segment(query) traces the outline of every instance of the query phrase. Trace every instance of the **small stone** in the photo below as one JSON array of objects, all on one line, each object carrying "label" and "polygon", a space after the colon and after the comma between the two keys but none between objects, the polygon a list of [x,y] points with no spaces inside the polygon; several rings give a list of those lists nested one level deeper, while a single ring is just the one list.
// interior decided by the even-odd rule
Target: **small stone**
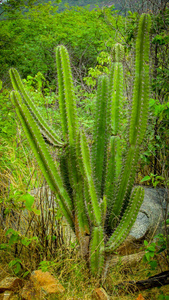
[{"label": "small stone", "polygon": [[12,298],[13,292],[13,291],[8,290],[3,293],[4,294],[3,299],[4,300],[8,300]]},{"label": "small stone", "polygon": [[60,284],[58,280],[53,277],[49,272],[43,272],[40,270],[35,270],[31,275],[30,279],[33,283],[35,286],[35,288],[42,288],[43,291],[47,294],[55,294],[62,293],[65,291],[64,287]]},{"label": "small stone", "polygon": [[0,294],[0,300],[18,300],[18,296],[13,294],[13,291],[7,290],[6,291]]},{"label": "small stone", "polygon": [[3,291],[9,290],[13,291],[22,287],[23,285],[23,280],[22,280],[18,278],[12,277],[8,277],[6,278],[0,282],[0,292],[5,292]]},{"label": "small stone", "polygon": [[92,299],[95,300],[109,300],[109,297],[106,292],[103,288],[96,288],[93,292]]},{"label": "small stone", "polygon": [[93,291],[92,299],[95,300],[109,300],[109,297],[106,292],[103,288],[98,288]]}]

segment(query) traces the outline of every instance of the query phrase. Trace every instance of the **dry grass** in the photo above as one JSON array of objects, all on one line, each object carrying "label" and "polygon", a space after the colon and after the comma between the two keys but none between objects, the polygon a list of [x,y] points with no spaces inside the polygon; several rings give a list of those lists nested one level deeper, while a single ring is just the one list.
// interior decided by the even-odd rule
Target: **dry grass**
[{"label": "dry grass", "polygon": [[[56,254],[55,258],[52,262],[52,264],[48,266],[47,270],[54,276],[58,279],[65,289],[65,292],[56,299],[63,300],[72,300],[85,299],[87,300],[92,299],[92,294],[94,289],[101,286],[104,288],[110,297],[110,299],[119,300],[136,300],[139,294],[138,292],[136,293],[125,294],[125,292],[123,292],[114,287],[124,281],[135,281],[145,279],[151,275],[147,273],[151,273],[152,275],[162,272],[160,268],[151,272],[149,266],[142,262],[137,265],[133,267],[125,267],[120,263],[113,267],[108,274],[106,279],[103,284],[96,279],[91,277],[87,266],[86,262],[82,260],[79,256],[78,247],[73,250],[63,246],[61,248],[56,250]],[[8,276],[14,275],[11,269],[9,268],[8,263],[12,258],[13,260],[12,254],[10,255],[3,252],[1,253],[0,276],[0,280],[1,280]],[[168,285],[159,289],[154,287],[153,289],[144,291],[141,293],[145,300],[153,300],[158,299],[158,297],[163,291],[164,295],[169,295],[169,290]],[[20,258],[23,263],[23,268],[30,265],[27,257],[24,252]],[[163,271],[167,268],[163,260],[161,264]],[[23,269],[22,272],[17,275],[22,277],[23,273]],[[36,265],[36,260],[33,264]],[[29,269],[32,271],[32,268]]]},{"label": "dry grass", "polygon": [[[32,239],[31,243],[26,246],[19,240],[8,248],[8,250],[0,250],[0,281],[8,276],[15,275],[13,269],[9,267],[9,262],[18,258],[21,260],[21,269],[17,275],[22,278],[25,272],[29,271],[28,278],[32,271],[37,269],[40,265],[42,270],[47,271],[54,275],[65,288],[65,292],[57,299],[64,300],[73,300],[84,299],[88,300],[92,299],[92,294],[94,289],[101,286],[106,290],[111,299],[116,300],[136,300],[140,293],[126,294],[114,288],[118,284],[124,281],[135,281],[145,279],[149,276],[150,268],[142,262],[132,266],[125,266],[120,263],[112,267],[103,284],[90,276],[87,262],[83,260],[79,257],[79,249],[77,244],[73,240],[65,241],[65,233],[63,223],[63,219],[58,215],[56,221],[57,209],[54,200],[54,196],[50,193],[48,188],[43,185],[43,180],[40,171],[34,172],[36,163],[28,162],[28,172],[27,177],[25,180],[26,169],[15,169],[15,176],[9,172],[4,173],[0,185],[0,192],[3,200],[0,213],[1,217],[0,244],[9,244],[9,238],[5,234],[6,230],[14,224],[21,238],[25,237]],[[31,212],[23,213],[23,207],[12,199],[9,202],[9,182],[15,191],[27,192],[27,186],[43,186],[42,190],[38,190],[38,194],[34,194],[36,202],[36,208],[41,211],[40,217]],[[156,288],[142,292],[142,294],[145,300],[157,300],[162,290],[165,295],[169,294],[169,286],[158,289]],[[153,275],[162,272],[167,268],[164,260],[159,262],[159,268],[151,273]],[[8,209],[9,213],[4,217],[2,209]],[[137,244],[134,251],[140,251]],[[24,228],[20,227],[24,219]],[[32,238],[36,237],[37,241]],[[25,181],[28,184],[24,185]]]}]

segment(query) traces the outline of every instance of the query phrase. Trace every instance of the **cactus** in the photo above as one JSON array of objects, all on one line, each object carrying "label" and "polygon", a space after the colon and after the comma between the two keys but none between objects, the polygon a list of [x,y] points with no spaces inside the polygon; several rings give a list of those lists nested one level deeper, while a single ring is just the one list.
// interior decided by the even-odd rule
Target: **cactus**
[{"label": "cactus", "polygon": [[[92,147],[89,146],[86,134],[81,129],[78,123],[74,93],[73,83],[68,52],[64,46],[58,46],[56,50],[59,96],[59,105],[62,128],[62,139],[55,134],[43,119],[27,94],[19,75],[15,69],[10,69],[10,75],[14,90],[11,94],[11,99],[16,109],[17,114],[39,165],[49,185],[56,195],[56,200],[64,216],[76,235],[80,245],[82,253],[89,261],[91,272],[94,276],[100,276],[102,272],[106,255],[113,252],[126,238],[135,220],[144,197],[144,190],[139,186],[132,191],[139,154],[139,147],[143,139],[146,127],[148,112],[149,76],[148,56],[149,52],[149,43],[150,17],[147,13],[140,16],[136,45],[135,74],[131,115],[128,136],[128,147],[124,161],[122,161],[120,130],[120,118],[121,104],[123,100],[123,67],[122,62],[124,53],[122,45],[116,45],[113,50],[114,60],[111,67],[110,78],[105,75],[99,78],[96,105]],[[56,166],[50,154],[46,141],[58,148],[59,162],[59,170]]]}]

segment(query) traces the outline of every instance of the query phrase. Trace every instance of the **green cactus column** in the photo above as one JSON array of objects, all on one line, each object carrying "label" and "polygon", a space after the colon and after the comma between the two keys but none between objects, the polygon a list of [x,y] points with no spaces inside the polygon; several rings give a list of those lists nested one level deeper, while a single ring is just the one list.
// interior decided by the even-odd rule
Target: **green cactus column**
[{"label": "green cactus column", "polygon": [[144,13],[140,18],[137,37],[136,44],[135,74],[135,77],[133,91],[132,108],[129,131],[129,143],[128,152],[126,157],[124,166],[121,171],[118,184],[113,194],[113,206],[111,214],[109,221],[111,227],[115,219],[119,221],[123,213],[127,207],[130,201],[130,196],[134,181],[139,154],[139,147],[143,139],[147,123],[148,111],[149,84],[149,68],[148,64],[149,50],[149,32],[151,23],[150,16]]},{"label": "green cactus column", "polygon": [[65,186],[72,199],[74,218],[75,232],[81,246],[83,254],[87,251],[82,248],[86,248],[85,243],[85,239],[88,245],[88,239],[86,239],[90,232],[88,221],[85,210],[85,206],[83,194],[83,182],[82,177],[79,171],[77,156],[77,148],[79,127],[78,124],[73,82],[68,52],[64,46],[58,46],[56,49],[56,58],[58,79],[59,95],[59,106],[61,118],[62,128],[63,137],[67,144],[64,150],[65,151],[61,151],[61,162],[60,167]]},{"label": "green cactus column", "polygon": [[[57,202],[68,223],[74,231],[81,247],[81,253],[87,258],[93,276],[100,276],[103,270],[106,256],[114,251],[126,238],[136,218],[144,196],[144,191],[140,186],[132,190],[139,156],[139,148],[142,142],[146,128],[148,113],[149,79],[149,67],[148,63],[149,51],[149,42],[150,18],[149,14],[144,14],[140,17],[136,44],[135,77],[133,91],[132,108],[128,133],[127,150],[126,155],[122,162],[120,127],[120,117],[123,99],[123,67],[122,63],[124,54],[123,47],[119,44],[114,47],[114,59],[109,77],[103,75],[98,81],[98,85],[92,146],[90,147],[85,133],[78,124],[76,106],[73,83],[68,52],[64,46],[58,46],[56,50],[56,56],[58,79],[59,101],[62,129],[62,138],[56,135],[40,114],[27,93],[17,71],[13,69],[9,70],[14,91],[11,92],[11,98],[30,145],[45,178],[50,187],[55,193]],[[45,139],[49,144],[58,148],[58,165],[54,162]]]}]

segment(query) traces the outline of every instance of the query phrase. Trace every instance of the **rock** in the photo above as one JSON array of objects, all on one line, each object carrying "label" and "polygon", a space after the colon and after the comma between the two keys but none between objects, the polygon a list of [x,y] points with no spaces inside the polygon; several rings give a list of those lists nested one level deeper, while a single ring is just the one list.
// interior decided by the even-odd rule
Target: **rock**
[{"label": "rock", "polygon": [[17,295],[13,293],[15,292],[8,290],[7,290],[1,294],[0,295],[0,300],[18,300],[19,299]]},{"label": "rock", "polygon": [[141,242],[145,239],[150,239],[156,234],[163,232],[163,226],[162,224],[164,220],[163,215],[166,211],[167,205],[166,206],[167,200],[166,202],[167,196],[167,190],[163,188],[150,188],[144,187],[145,193],[144,200],[141,207],[136,220],[128,236],[122,245],[118,249],[118,255],[128,255],[139,251],[140,246],[140,242]]},{"label": "rock", "polygon": [[148,235],[149,236],[151,236],[160,232],[162,232],[162,222],[164,221],[163,214],[166,210],[166,203],[167,193],[166,189],[160,188],[155,188],[157,189],[144,187],[145,193],[144,200],[141,207],[139,212],[135,223],[131,230],[129,235],[136,239],[137,240],[141,239]]},{"label": "rock", "polygon": [[8,290],[3,293],[3,298],[1,299],[6,300],[10,300],[12,298],[13,292],[14,291],[10,291]]},{"label": "rock", "polygon": [[28,300],[41,299],[41,298],[43,299],[40,294],[40,289],[35,289],[35,288],[32,282],[31,281],[27,281],[23,288],[22,289],[20,293],[20,295],[22,300]]},{"label": "rock", "polygon": [[94,300],[109,300],[109,297],[106,292],[103,288],[97,288],[93,291],[92,298]]},{"label": "rock", "polygon": [[0,284],[0,292],[3,292],[7,290],[13,291],[17,289],[20,289],[23,285],[23,280],[19,279],[20,278],[11,277],[7,277],[1,281]]},{"label": "rock", "polygon": [[30,279],[25,285],[22,290],[20,294],[22,299],[25,300],[44,299],[45,299],[45,297],[50,295],[50,299],[56,299],[56,295],[64,292],[65,291],[64,287],[60,284],[58,280],[53,277],[49,272],[42,272],[41,270],[37,270],[31,273]]},{"label": "rock", "polygon": [[49,272],[43,272],[40,270],[35,270],[31,275],[30,279],[33,283],[35,287],[41,287],[45,293],[46,292],[48,294],[53,294],[62,293],[65,291],[64,287],[60,284],[58,280],[53,277]]}]

